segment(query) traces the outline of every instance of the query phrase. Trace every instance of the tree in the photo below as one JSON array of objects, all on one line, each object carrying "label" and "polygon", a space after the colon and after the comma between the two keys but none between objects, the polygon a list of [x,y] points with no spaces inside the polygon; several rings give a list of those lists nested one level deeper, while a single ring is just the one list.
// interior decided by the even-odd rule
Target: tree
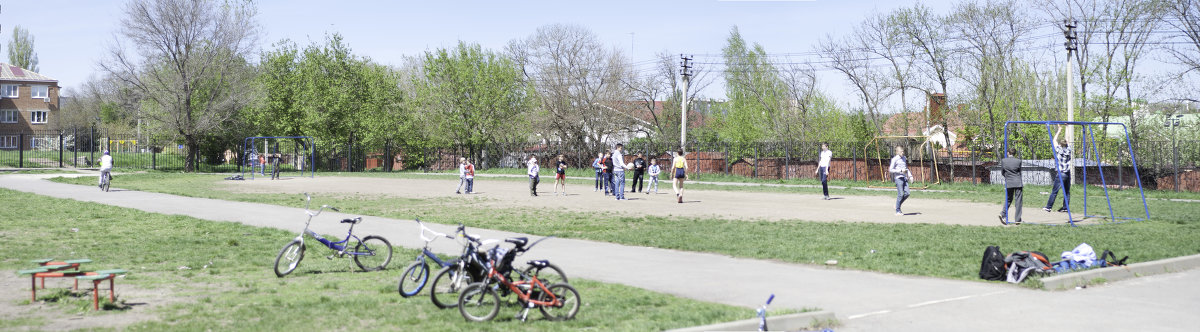
[{"label": "tree", "polygon": [[866,112],[867,121],[873,125],[876,133],[882,133],[882,127],[880,119],[879,106],[886,97],[891,94],[891,88],[886,81],[886,76],[882,74],[871,65],[869,53],[859,52],[860,48],[851,37],[838,40],[829,35],[818,45],[818,49],[828,65],[845,76],[858,93],[863,108]]},{"label": "tree", "polygon": [[251,3],[218,2],[214,0],[133,0],[125,8],[116,44],[111,47],[108,59],[100,62],[101,70],[136,91],[144,98],[142,105],[146,116],[179,137],[187,147],[185,171],[194,171],[202,138],[219,129],[241,109],[254,100],[251,83],[255,72],[246,59],[254,47],[259,31],[255,20],[256,10]]},{"label": "tree", "polygon": [[987,120],[987,134],[997,150],[999,145],[995,144],[1002,124],[998,122],[997,113],[1006,111],[997,107],[1003,102],[1011,102],[1012,92],[1017,89],[1010,76],[1017,59],[1016,55],[1018,42],[1026,36],[1032,24],[1017,4],[1010,0],[984,0],[958,4],[950,17],[951,25],[963,42],[965,56],[962,64],[971,70],[963,70],[962,78],[971,85],[975,96],[976,112],[982,112]]},{"label": "tree", "polygon": [[[651,144],[670,143],[680,137],[681,121],[681,103],[684,98],[681,83],[683,78],[676,63],[679,59],[665,51],[659,53],[650,74],[640,76],[632,71],[623,81],[630,93],[629,99],[634,102],[635,114],[639,113],[644,115],[646,124],[643,130]],[[696,105],[699,93],[713,81],[707,75],[712,72],[703,67],[695,66],[689,82],[688,101],[689,105]]]},{"label": "tree", "polygon": [[731,29],[726,45],[722,50],[726,66],[725,72],[726,90],[728,101],[724,106],[726,112],[719,120],[718,134],[724,139],[740,144],[751,143],[775,138],[781,126],[779,113],[786,93],[779,71],[772,63],[764,48],[760,44],[748,45],[736,26]]},{"label": "tree", "polygon": [[13,28],[12,40],[8,42],[8,58],[10,64],[35,72],[39,71],[37,54],[34,50],[34,37],[30,34],[28,30],[23,28],[19,24]]},{"label": "tree", "polygon": [[528,121],[522,121],[533,116],[530,112],[536,97],[531,87],[525,80],[519,67],[503,54],[482,49],[479,44],[469,44],[460,41],[455,49],[442,48],[426,52],[423,58],[422,75],[411,77],[415,92],[413,100],[417,107],[430,112],[431,125],[439,131],[446,140],[465,146],[472,155],[487,143],[523,141],[529,137]]},{"label": "tree", "polygon": [[537,94],[540,112],[545,112],[545,116],[537,116],[534,124],[535,130],[544,133],[543,137],[572,145],[577,151],[594,151],[603,150],[620,136],[632,135],[640,121],[629,113],[631,107],[625,98],[630,95],[621,80],[627,76],[629,65],[618,51],[606,48],[592,31],[577,25],[554,24],[540,27],[528,38],[515,40],[509,43],[507,51],[522,71],[526,80],[531,82]]},{"label": "tree", "polygon": [[1164,23],[1180,34],[1183,40],[1174,47],[1170,47],[1165,50],[1186,69],[1179,74],[1180,77],[1200,70],[1200,0],[1164,0],[1166,19]]}]

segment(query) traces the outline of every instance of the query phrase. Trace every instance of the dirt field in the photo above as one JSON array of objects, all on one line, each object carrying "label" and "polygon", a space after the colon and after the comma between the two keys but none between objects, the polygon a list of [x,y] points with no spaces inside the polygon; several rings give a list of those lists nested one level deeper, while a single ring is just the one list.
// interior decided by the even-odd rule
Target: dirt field
[{"label": "dirt field", "polygon": [[[5,289],[0,295],[0,320],[11,321],[27,320],[40,322],[45,324],[33,323],[25,327],[10,327],[9,330],[64,330],[110,328],[120,329],[128,325],[149,320],[157,320],[158,316],[154,313],[155,309],[175,303],[183,301],[166,290],[149,290],[138,288],[134,284],[123,282],[120,278],[115,282],[118,304],[126,298],[137,299],[130,303],[124,303],[124,309],[119,309],[119,315],[110,310],[91,311],[76,313],[63,313],[64,309],[58,308],[50,309],[56,305],[42,302],[36,302],[32,304],[24,304],[30,297],[30,280],[28,276],[19,276],[7,273],[0,276],[0,288]],[[46,289],[39,289],[39,297],[46,292],[50,292],[56,289],[69,289],[73,283],[71,279],[50,278],[46,282]],[[88,309],[91,309],[91,283],[80,282],[79,289],[75,294],[88,302]],[[106,281],[101,287],[101,297],[107,297],[108,285]]]},{"label": "dirt field", "polygon": [[[841,196],[832,191],[833,200],[824,201],[815,188],[813,194],[774,193],[702,190],[686,190],[683,204],[677,204],[669,182],[660,182],[659,194],[626,193],[628,201],[618,201],[593,190],[593,186],[568,185],[569,196],[552,195],[553,181],[551,177],[543,177],[539,189],[539,197],[530,197],[527,182],[477,178],[474,195],[454,194],[457,179],[397,179],[318,176],[314,178],[291,178],[284,180],[253,180],[224,182],[230,191],[264,193],[311,193],[384,195],[409,198],[426,198],[449,197],[466,200],[484,198],[473,203],[501,207],[526,207],[638,215],[705,217],[746,220],[786,220],[867,222],[884,223],[930,223],[968,225],[1002,226],[997,218],[1001,205],[936,199],[923,199],[921,191],[914,191],[903,207],[905,216],[895,216],[893,209],[895,196]],[[1065,223],[1067,215],[1025,208],[1025,222]]]}]

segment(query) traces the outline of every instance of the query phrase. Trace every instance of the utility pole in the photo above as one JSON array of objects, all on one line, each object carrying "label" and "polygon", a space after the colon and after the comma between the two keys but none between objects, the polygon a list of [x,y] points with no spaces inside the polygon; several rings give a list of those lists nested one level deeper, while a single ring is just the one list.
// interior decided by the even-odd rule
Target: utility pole
[{"label": "utility pole", "polygon": [[681,128],[680,149],[687,151],[686,150],[686,128],[688,120],[688,86],[690,81],[690,77],[693,73],[690,64],[692,57],[683,55],[681,54],[682,63],[681,64],[681,73],[683,86],[681,112]]},{"label": "utility pole", "polygon": [[[1074,101],[1073,92],[1074,88],[1073,77],[1073,64],[1072,59],[1073,53],[1077,51],[1077,35],[1075,30],[1077,22],[1072,19],[1065,19],[1063,22],[1065,29],[1064,33],[1066,40],[1064,44],[1067,52],[1067,121],[1074,121]],[[1073,126],[1067,126],[1066,138],[1068,142],[1074,142],[1073,130]],[[1054,141],[1050,144],[1056,144]]]}]

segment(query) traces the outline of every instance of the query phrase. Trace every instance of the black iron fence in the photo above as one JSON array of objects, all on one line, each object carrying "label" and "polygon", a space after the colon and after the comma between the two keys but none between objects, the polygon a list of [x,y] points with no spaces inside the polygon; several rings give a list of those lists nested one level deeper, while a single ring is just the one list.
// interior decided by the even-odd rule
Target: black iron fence
[{"label": "black iron fence", "polygon": [[[568,164],[576,168],[589,168],[601,149],[549,142],[515,143],[496,143],[468,146],[432,147],[407,147],[393,143],[363,144],[352,135],[343,141],[315,141],[311,167],[319,172],[393,171],[407,169],[438,171],[456,169],[458,157],[469,157],[478,169],[501,168],[523,168],[528,157],[533,154],[548,168],[557,154],[563,155]],[[102,150],[111,150],[118,167],[176,171],[185,170],[186,150],[177,139],[110,133],[102,129],[81,128],[62,131],[7,134],[0,132],[0,168],[46,168],[93,167]],[[960,183],[985,184],[999,182],[995,168],[1000,157],[995,154],[1004,147],[987,144],[966,144],[952,150],[913,139],[892,138],[858,142],[828,142],[833,158],[829,171],[831,179],[858,181],[888,181],[887,168],[896,145],[904,148],[917,183]],[[1076,146],[1075,182],[1123,187],[1135,186],[1138,179],[1146,189],[1200,191],[1200,141],[1137,141],[1132,144],[1132,156],[1124,140],[1101,139],[1086,146]],[[815,179],[820,142],[766,142],[745,144],[719,143],[690,143],[687,155],[689,172],[738,176],[759,179]],[[1049,139],[1013,139],[1010,144],[1026,162],[1026,180],[1034,184],[1049,183],[1054,176],[1051,148]],[[203,172],[237,172],[256,163],[246,160],[247,153],[240,146],[203,148],[194,161],[194,169]],[[624,147],[629,162],[639,153],[665,167],[671,162],[674,143],[631,142]],[[285,160],[298,160],[304,156],[292,155]],[[292,164],[292,169],[306,167]]]}]

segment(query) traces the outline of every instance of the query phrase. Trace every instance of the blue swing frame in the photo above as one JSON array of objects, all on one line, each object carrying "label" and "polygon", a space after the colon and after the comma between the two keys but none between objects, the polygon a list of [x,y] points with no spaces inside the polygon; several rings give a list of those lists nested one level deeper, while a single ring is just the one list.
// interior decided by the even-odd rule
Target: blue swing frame
[{"label": "blue swing frame", "polygon": [[[242,153],[246,154],[249,150],[254,148],[249,142],[260,139],[298,139],[303,140],[307,143],[310,150],[308,158],[308,165],[310,165],[308,169],[309,177],[314,179],[315,175],[315,147],[313,138],[310,136],[257,136],[255,137],[248,137],[244,139],[242,147]],[[254,174],[253,167],[251,167],[249,179],[245,177],[245,170],[244,165],[238,165],[242,170],[241,172],[244,179],[254,180]],[[305,170],[300,172],[300,177],[304,177]]]},{"label": "blue swing frame", "polygon": [[[1100,174],[1101,184],[1105,194],[1109,215],[1106,217],[1110,220],[1123,220],[1144,221],[1149,219],[1150,215],[1136,159],[1128,133],[1127,127],[1123,123],[1104,122],[1059,121],[1006,121],[1004,132],[1004,149],[1005,155],[1009,149],[1009,126],[1015,124],[1022,124],[1045,125],[1049,139],[1054,145],[1051,125],[1075,125],[1082,126],[1084,136],[1090,138],[1091,146],[1089,150],[1095,157],[1095,161]],[[1122,129],[1131,159],[1135,177],[1143,205],[1144,218],[1128,217],[1117,217],[1113,210],[1108,187],[1102,169],[1098,145],[1095,138],[1094,125],[1105,125],[1118,126]],[[1084,152],[1084,158],[1083,175],[1085,183],[1083,185],[1083,218],[1094,217],[1105,217],[1097,215],[1088,215],[1087,200],[1087,168],[1088,153]],[[1058,171],[1059,167],[1057,156],[1052,156],[1055,165],[1054,172],[1056,179],[1060,183],[1071,180],[1064,180]],[[1077,226],[1073,217],[1070,205],[1066,205],[1069,224],[1073,227]],[[1007,214],[1005,216],[1005,225],[1010,224]],[[1006,190],[1005,200],[1007,203],[1008,195]]]}]

